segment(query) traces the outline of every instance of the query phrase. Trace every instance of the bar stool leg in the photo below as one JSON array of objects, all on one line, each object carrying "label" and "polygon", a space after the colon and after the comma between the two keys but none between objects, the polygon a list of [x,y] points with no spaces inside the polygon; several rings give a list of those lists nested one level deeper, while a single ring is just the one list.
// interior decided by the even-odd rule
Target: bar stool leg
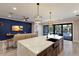
[{"label": "bar stool leg", "polygon": [[6,41],[3,41],[2,43],[2,47],[3,55],[6,51]]}]

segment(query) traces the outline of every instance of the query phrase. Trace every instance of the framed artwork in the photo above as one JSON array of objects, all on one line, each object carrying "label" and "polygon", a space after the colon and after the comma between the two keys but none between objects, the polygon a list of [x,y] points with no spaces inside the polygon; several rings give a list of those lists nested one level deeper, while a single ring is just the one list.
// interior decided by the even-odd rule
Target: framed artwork
[{"label": "framed artwork", "polygon": [[23,31],[23,26],[13,25],[12,27],[12,31],[18,31],[16,32],[20,31]]}]

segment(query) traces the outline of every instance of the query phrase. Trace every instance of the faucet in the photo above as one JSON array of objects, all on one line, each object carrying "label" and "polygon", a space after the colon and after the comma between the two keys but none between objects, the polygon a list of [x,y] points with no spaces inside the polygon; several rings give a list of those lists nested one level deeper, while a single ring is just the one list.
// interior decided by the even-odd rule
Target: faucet
[{"label": "faucet", "polygon": [[52,34],[50,33],[47,34],[47,38],[48,40],[48,36]]}]

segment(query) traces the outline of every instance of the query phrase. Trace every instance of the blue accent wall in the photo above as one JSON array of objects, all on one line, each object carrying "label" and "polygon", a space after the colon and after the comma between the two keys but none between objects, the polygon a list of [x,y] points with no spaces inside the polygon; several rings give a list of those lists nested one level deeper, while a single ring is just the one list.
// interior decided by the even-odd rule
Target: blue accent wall
[{"label": "blue accent wall", "polygon": [[[5,25],[1,26],[0,25],[0,37],[2,37],[1,35],[6,35],[8,33],[14,34],[21,33],[21,34],[26,32],[27,33],[32,33],[32,23],[24,22],[11,20],[9,19],[0,18],[0,22],[1,22]],[[23,26],[23,31],[18,32],[12,31],[12,26],[15,25]],[[3,38],[1,38],[1,39],[2,39]]]}]

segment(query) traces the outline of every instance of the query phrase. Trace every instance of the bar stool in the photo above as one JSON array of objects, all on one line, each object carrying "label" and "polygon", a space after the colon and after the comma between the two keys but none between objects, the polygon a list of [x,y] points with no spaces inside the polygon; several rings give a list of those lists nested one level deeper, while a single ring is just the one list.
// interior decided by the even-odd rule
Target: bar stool
[{"label": "bar stool", "polygon": [[1,40],[0,43],[1,47],[0,45],[1,48],[0,48],[3,54],[4,53],[6,52],[7,44],[6,45],[7,41],[5,40]]}]

